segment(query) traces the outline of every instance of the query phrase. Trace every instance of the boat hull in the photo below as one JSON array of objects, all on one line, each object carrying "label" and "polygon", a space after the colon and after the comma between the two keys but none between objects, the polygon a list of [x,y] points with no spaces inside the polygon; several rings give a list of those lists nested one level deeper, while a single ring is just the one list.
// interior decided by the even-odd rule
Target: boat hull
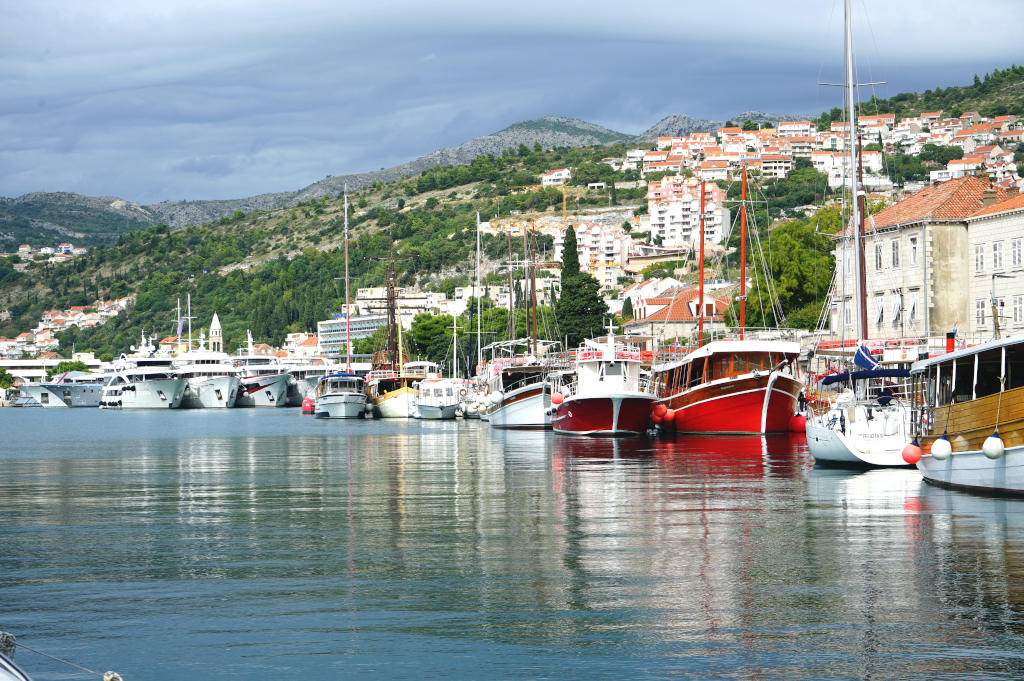
[{"label": "boat hull", "polygon": [[418,417],[427,420],[454,420],[459,406],[456,402],[456,404],[443,405],[417,404]]},{"label": "boat hull", "polygon": [[609,395],[579,397],[570,396],[557,406],[551,420],[553,430],[558,433],[573,435],[606,436],[626,436],[643,434],[650,427],[652,406],[656,403],[655,396],[643,393],[607,394]]},{"label": "boat hull", "polygon": [[158,409],[179,408],[185,392],[186,378],[173,378],[137,382],[118,386],[116,396],[106,391],[99,406],[106,408]]},{"label": "boat hull", "polygon": [[413,399],[413,390],[406,386],[397,389],[373,398],[373,415],[377,418],[410,418],[414,404]]},{"label": "boat hull", "polygon": [[809,419],[806,424],[806,439],[809,451],[817,463],[826,465],[876,467],[905,467],[909,465],[902,459],[902,450],[910,440],[901,427],[896,433],[886,434],[882,432],[854,432],[855,428],[848,428],[845,434],[834,426],[828,427],[827,414]]},{"label": "boat hull", "polygon": [[21,393],[35,402],[34,406],[49,408],[93,407],[98,406],[102,395],[104,386],[100,383],[92,384],[25,384],[18,387]]},{"label": "boat hull", "polygon": [[924,479],[932,484],[944,487],[987,493],[1024,495],[1024,445],[1005,448],[1003,456],[994,460],[988,459],[981,450],[971,450],[953,453],[946,460],[941,461],[928,454],[922,456],[917,465]]},{"label": "boat hull", "polygon": [[243,377],[236,401],[236,407],[287,407],[287,388],[290,375],[285,373],[262,376]]},{"label": "boat hull", "polygon": [[335,393],[322,396],[316,399],[314,414],[317,418],[364,418],[366,413],[367,400],[365,395],[356,393]]},{"label": "boat hull", "polygon": [[698,386],[663,401],[667,407],[675,411],[676,431],[688,433],[744,434],[779,433],[789,431],[790,418],[796,413],[798,396],[802,385],[788,374],[766,374],[759,376],[746,376],[716,381]]},{"label": "boat hull", "polygon": [[182,402],[182,408],[198,409],[209,408],[230,408],[235,406],[240,386],[239,378],[235,376],[218,376],[203,378],[189,378]]},{"label": "boat hull", "polygon": [[534,384],[508,392],[502,398],[501,402],[488,413],[491,427],[507,429],[552,429],[551,416],[547,411],[550,407],[550,395],[541,384]]}]

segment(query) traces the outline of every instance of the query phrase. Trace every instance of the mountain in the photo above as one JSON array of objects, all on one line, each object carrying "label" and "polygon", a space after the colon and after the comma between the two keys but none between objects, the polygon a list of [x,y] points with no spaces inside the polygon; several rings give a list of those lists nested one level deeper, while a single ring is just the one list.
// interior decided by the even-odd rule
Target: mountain
[{"label": "mountain", "polygon": [[14,199],[0,198],[0,242],[7,240],[15,245],[26,243],[36,246],[53,245],[61,241],[70,241],[84,245],[113,243],[121,233],[140,229],[157,221],[156,214],[139,205],[114,197],[90,197],[72,193],[30,193]]},{"label": "mountain", "polygon": [[545,149],[556,147],[585,147],[631,141],[633,137],[582,120],[555,116],[546,116],[539,119],[516,123],[498,132],[473,139],[462,144],[437,150],[408,163],[377,171],[328,177],[297,191],[263,195],[231,201],[164,202],[147,207],[172,227],[207,222],[240,210],[245,213],[291,205],[323,196],[336,196],[342,192],[346,184],[351,192],[380,181],[387,183],[409,176],[415,176],[432,167],[466,164],[482,154],[499,154],[507,148],[517,148],[521,143],[530,147],[538,143]]},{"label": "mountain", "polygon": [[727,120],[714,120],[696,119],[684,114],[672,114],[664,118],[653,126],[639,135],[637,139],[645,141],[654,141],[661,137],[669,137],[684,136],[698,132],[705,132],[712,133],[730,121],[738,125],[748,120],[758,123],[769,123],[773,125],[785,120],[803,120],[806,116],[787,114],[772,114],[759,111],[745,111],[731,117]]}]

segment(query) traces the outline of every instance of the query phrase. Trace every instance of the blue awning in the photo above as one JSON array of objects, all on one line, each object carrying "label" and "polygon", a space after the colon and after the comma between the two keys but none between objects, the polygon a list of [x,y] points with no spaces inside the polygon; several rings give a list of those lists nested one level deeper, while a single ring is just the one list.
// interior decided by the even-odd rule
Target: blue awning
[{"label": "blue awning", "polygon": [[878,378],[904,378],[909,377],[910,373],[908,369],[876,369],[870,370],[837,373],[825,377],[820,381],[821,385],[828,385],[853,381],[866,380]]}]

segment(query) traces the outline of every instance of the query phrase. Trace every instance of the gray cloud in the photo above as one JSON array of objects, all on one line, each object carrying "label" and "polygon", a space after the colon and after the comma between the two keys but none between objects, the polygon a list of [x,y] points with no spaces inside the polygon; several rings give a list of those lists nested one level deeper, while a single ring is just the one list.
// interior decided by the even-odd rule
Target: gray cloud
[{"label": "gray cloud", "polygon": [[[299,188],[327,176],[387,167],[523,120],[551,113],[581,118],[636,134],[671,112],[721,118],[751,108],[787,113],[814,113],[839,104],[839,93],[815,83],[840,77],[842,14],[838,2],[739,3],[734,10],[661,0],[636,5],[525,1],[513,4],[384,2],[376,4],[304,0],[285,6],[273,1],[231,0],[143,3],[109,0],[78,4],[54,1],[6,4],[0,37],[0,194],[10,196],[36,190],[65,190],[151,202],[167,199],[231,198]],[[859,0],[854,6],[872,18],[857,25],[860,72],[890,83],[875,90],[880,95],[969,82],[972,75],[1019,60],[1015,24],[988,19],[1018,11],[1010,1],[979,2],[967,13],[960,2]],[[984,32],[985,41],[965,40]]]}]

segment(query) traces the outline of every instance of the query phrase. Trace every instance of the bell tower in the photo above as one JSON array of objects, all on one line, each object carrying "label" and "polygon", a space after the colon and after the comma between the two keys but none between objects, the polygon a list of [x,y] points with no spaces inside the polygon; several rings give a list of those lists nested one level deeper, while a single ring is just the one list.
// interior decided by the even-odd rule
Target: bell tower
[{"label": "bell tower", "polygon": [[222,330],[217,313],[214,313],[209,330],[209,346],[211,351],[218,352],[223,352],[223,341]]}]

